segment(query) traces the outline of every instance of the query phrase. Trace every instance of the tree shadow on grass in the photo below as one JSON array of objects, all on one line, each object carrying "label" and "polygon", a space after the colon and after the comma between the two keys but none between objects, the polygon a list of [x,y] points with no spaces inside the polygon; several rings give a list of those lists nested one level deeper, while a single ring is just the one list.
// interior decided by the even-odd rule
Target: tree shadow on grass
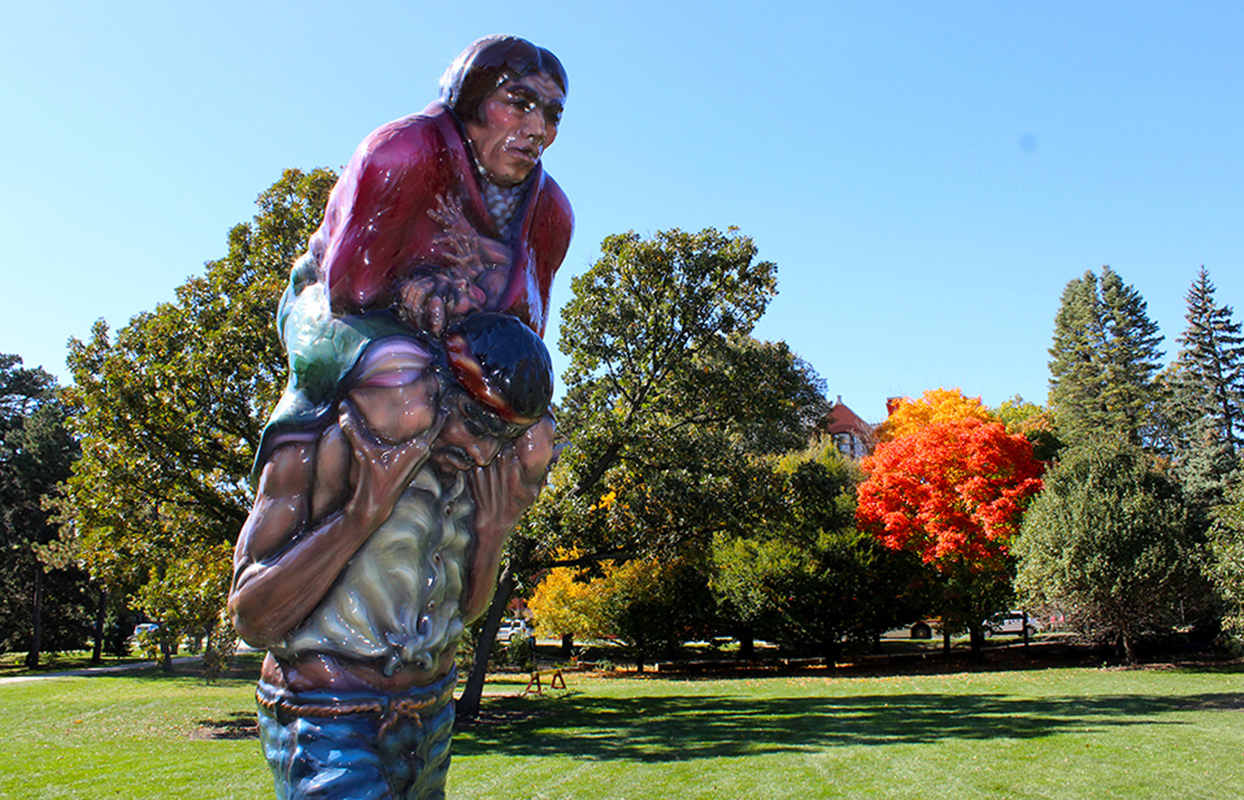
[{"label": "tree shadow on grass", "polygon": [[951,739],[985,740],[995,738],[1032,739],[1063,733],[1091,733],[1115,727],[1138,725],[1184,725],[1186,721],[1166,715],[1181,711],[1222,710],[1237,713],[1244,709],[1244,696],[1237,694],[1210,694],[1191,696],[1128,695],[1087,697],[1023,698],[995,694],[963,695],[917,693],[844,697],[744,699],[725,696],[607,698],[580,696],[564,697],[550,701],[547,715],[508,724],[474,726],[455,735],[454,755],[467,756],[494,752],[499,748],[511,756],[570,755],[590,759],[653,762],[818,750],[837,746],[915,744]]},{"label": "tree shadow on grass", "polygon": [[258,726],[256,714],[252,712],[232,712],[226,718],[213,720],[207,719],[197,721],[196,726],[188,738],[195,739],[224,740],[258,739]]}]

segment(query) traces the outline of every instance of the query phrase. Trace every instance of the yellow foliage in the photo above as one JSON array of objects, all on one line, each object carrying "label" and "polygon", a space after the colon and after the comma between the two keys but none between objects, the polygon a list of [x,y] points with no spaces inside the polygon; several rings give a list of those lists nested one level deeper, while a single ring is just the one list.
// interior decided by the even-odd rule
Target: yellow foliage
[{"label": "yellow foliage", "polygon": [[591,506],[590,510],[607,510],[616,502],[617,496],[616,490],[611,490],[601,497],[599,501]]},{"label": "yellow foliage", "polygon": [[[534,617],[537,636],[558,637],[568,634],[579,638],[597,636],[597,620],[600,615],[596,613],[597,593],[589,582],[582,579],[584,569],[576,567],[555,567],[550,570],[536,588],[528,603]],[[560,561],[572,560],[579,557],[578,551],[560,550],[555,557]]]},{"label": "yellow foliage", "polygon": [[957,422],[967,419],[978,419],[982,421],[994,421],[994,417],[979,397],[965,397],[960,388],[948,389],[939,388],[925,391],[920,399],[902,398],[887,420],[878,427],[876,434],[878,442],[890,441],[913,433],[932,424]]},{"label": "yellow foliage", "polygon": [[[537,636],[554,638],[569,634],[578,639],[589,639],[621,635],[613,628],[608,608],[619,592],[631,596],[658,597],[669,590],[669,566],[654,558],[644,558],[617,563],[611,560],[600,561],[601,576],[589,580],[584,577],[586,570],[578,567],[557,567],[550,569],[534,591],[528,603],[534,617]],[[557,561],[569,561],[578,557],[577,551],[559,551]]]}]

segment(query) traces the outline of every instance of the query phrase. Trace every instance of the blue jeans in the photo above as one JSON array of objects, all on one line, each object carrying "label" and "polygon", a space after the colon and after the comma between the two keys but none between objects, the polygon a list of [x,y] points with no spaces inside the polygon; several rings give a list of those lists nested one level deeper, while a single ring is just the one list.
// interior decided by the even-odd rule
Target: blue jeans
[{"label": "blue jeans", "polygon": [[450,740],[454,718],[453,690],[457,682],[456,670],[434,684],[397,695],[357,692],[290,692],[260,681],[257,691],[260,737],[266,758],[273,771],[278,800],[434,800],[444,797],[445,780],[450,760]]}]

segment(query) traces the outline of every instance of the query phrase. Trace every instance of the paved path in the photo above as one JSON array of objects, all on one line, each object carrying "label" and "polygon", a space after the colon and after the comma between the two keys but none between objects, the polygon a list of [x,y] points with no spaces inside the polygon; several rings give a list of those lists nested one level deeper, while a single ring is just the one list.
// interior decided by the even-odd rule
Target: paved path
[{"label": "paved path", "polygon": [[[0,684],[8,684],[55,678],[104,675],[126,671],[157,667],[160,663],[156,661],[143,661],[119,665],[94,667],[63,671],[0,678]],[[193,662],[201,660],[202,656],[184,656],[173,658],[172,662],[174,666]]]}]

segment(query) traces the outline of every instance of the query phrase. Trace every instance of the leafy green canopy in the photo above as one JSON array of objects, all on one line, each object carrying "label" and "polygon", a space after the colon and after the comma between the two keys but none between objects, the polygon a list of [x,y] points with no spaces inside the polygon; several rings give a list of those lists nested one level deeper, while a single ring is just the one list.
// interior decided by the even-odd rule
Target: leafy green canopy
[{"label": "leafy green canopy", "polygon": [[1238,484],[1233,488],[1224,504],[1215,509],[1214,523],[1209,532],[1209,541],[1212,558],[1208,565],[1208,572],[1223,607],[1223,629],[1238,649],[1244,648],[1244,484]]},{"label": "leafy green canopy", "polygon": [[323,169],[308,173],[291,170],[258,198],[259,211],[252,223],[236,225],[228,234],[228,254],[176,289],[176,299],[135,317],[113,337],[103,320],[96,323],[89,341],[71,340],[68,361],[76,384],[64,393],[83,449],[61,505],[60,519],[93,574],[114,588],[136,593],[145,612],[162,622],[167,636],[211,631],[223,602],[230,568],[231,544],[247,513],[252,496],[245,480],[269,410],[279,396],[285,376],[284,354],[275,330],[276,303],[293,262],[318,224],[336,175]]},{"label": "leafy green canopy", "polygon": [[663,231],[646,238],[631,232],[606,238],[598,262],[571,283],[575,295],[563,310],[559,348],[572,360],[563,377],[567,387],[558,422],[573,445],[564,452],[535,514],[545,553],[558,546],[577,547],[583,552],[620,550],[633,553],[675,548],[689,537],[700,537],[702,545],[713,531],[742,523],[756,481],[751,456],[801,447],[827,409],[821,379],[783,343],[759,342],[749,335],[776,290],[776,265],[757,259],[753,241],[734,230]]},{"label": "leafy green canopy", "polygon": [[606,238],[596,264],[572,282],[573,298],[562,311],[560,348],[572,362],[563,377],[567,393],[558,414],[559,434],[570,441],[551,474],[549,485],[511,542],[511,557],[521,571],[558,563],[584,567],[572,580],[590,583],[590,592],[561,591],[559,598],[598,610],[599,624],[630,643],[641,659],[665,652],[703,625],[711,612],[709,548],[715,533],[750,531],[781,500],[773,491],[772,468],[761,456],[802,447],[828,409],[821,379],[783,343],[757,341],[749,335],[776,291],[776,265],[758,259],[754,242],[736,231],[707,229],[694,234],[672,229],[643,238],[633,232]]},{"label": "leafy green canopy", "polygon": [[1066,451],[1060,463],[1045,475],[1045,487],[1028,511],[1014,549],[1020,560],[1015,587],[1028,607],[1055,607],[1063,610],[1084,629],[1104,638],[1120,637],[1129,658],[1135,658],[1135,647],[1142,633],[1169,625],[1188,582],[1194,578],[1197,542],[1189,532],[1178,486],[1165,474],[1156,470],[1139,447],[1114,438],[1100,438]]},{"label": "leafy green canopy", "polygon": [[772,502],[763,525],[741,535],[717,534],[712,543],[712,588],[725,614],[736,626],[791,650],[832,658],[837,655],[844,637],[868,644],[883,631],[914,618],[922,574],[918,559],[907,553],[892,551],[854,528],[856,486],[860,479],[858,467],[839,451],[830,438],[822,439],[802,450],[786,454],[774,462]]}]

